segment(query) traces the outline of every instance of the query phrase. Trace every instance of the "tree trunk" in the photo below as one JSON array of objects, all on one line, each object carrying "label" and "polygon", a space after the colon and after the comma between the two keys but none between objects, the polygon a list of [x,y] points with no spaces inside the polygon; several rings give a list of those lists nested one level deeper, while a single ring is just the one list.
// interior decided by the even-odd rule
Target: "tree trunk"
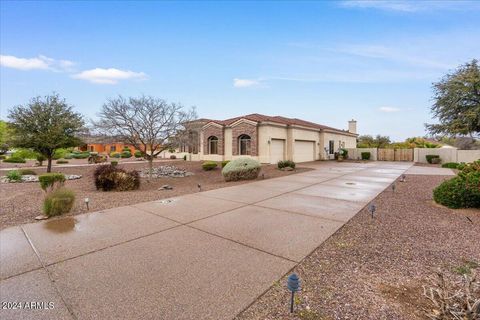
[{"label": "tree trunk", "polygon": [[152,178],[153,168],[153,156],[149,156],[148,160],[149,164],[149,180],[153,179]]},{"label": "tree trunk", "polygon": [[52,156],[48,157],[47,170],[46,172],[49,173],[51,172],[52,164],[52,157],[50,157]]}]

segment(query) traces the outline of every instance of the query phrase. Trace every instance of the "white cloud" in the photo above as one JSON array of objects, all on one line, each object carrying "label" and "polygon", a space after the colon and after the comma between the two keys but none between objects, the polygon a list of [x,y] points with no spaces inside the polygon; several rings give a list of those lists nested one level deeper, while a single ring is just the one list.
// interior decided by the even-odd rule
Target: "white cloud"
[{"label": "white cloud", "polygon": [[0,65],[4,67],[22,70],[29,70],[40,69],[45,70],[49,68],[48,64],[45,60],[38,58],[20,58],[13,56],[4,55],[0,55]]},{"label": "white cloud", "polygon": [[244,79],[234,78],[233,81],[233,86],[236,88],[256,87],[260,86],[261,84],[261,80],[257,79]]},{"label": "white cloud", "polygon": [[84,80],[88,81],[92,83],[101,84],[116,84],[120,81],[125,80],[143,80],[147,79],[147,75],[145,73],[141,72],[126,71],[114,68],[110,68],[106,69],[102,68],[94,68],[96,69],[86,70],[81,72],[77,74],[72,75],[72,78]]},{"label": "white cloud", "polygon": [[68,71],[73,70],[74,62],[67,60],[58,60],[41,55],[37,57],[31,58],[21,58],[9,55],[0,55],[0,65],[4,67],[16,69],[25,71],[30,70],[48,70],[57,72]]},{"label": "white cloud", "polygon": [[404,12],[418,12],[423,11],[446,10],[465,10],[480,9],[480,4],[476,1],[464,1],[460,0],[452,1],[447,0],[439,1],[425,1],[403,0],[380,1],[376,0],[348,0],[340,2],[340,6],[347,8],[376,9],[380,10]]},{"label": "white cloud", "polygon": [[394,107],[390,107],[386,106],[384,107],[380,107],[378,110],[382,112],[392,113],[393,112],[397,112],[401,111],[401,109]]}]

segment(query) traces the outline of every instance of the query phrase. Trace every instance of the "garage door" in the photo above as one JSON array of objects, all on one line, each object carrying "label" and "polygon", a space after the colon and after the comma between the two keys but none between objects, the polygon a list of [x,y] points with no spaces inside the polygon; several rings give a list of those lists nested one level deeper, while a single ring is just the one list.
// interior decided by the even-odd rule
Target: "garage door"
[{"label": "garage door", "polygon": [[285,154],[285,140],[281,139],[272,139],[271,142],[271,146],[270,163],[275,164],[279,161],[280,161],[284,160]]},{"label": "garage door", "polygon": [[313,141],[307,141],[295,140],[294,155],[294,161],[297,162],[303,162],[314,161],[315,159],[315,142]]}]

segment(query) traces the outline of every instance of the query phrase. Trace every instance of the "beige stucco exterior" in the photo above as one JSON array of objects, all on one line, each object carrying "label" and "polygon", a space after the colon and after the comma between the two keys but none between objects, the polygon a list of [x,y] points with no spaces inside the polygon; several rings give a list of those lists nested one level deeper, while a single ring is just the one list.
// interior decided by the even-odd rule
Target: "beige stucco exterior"
[{"label": "beige stucco exterior", "polygon": [[[200,160],[208,160],[217,161],[230,160],[242,157],[250,157],[255,159],[262,163],[276,163],[282,154],[284,160],[292,160],[297,162],[333,159],[334,153],[328,154],[329,141],[333,141],[333,152],[337,152],[339,148],[355,148],[357,135],[356,132],[350,132],[346,130],[328,129],[322,129],[298,125],[294,125],[278,123],[271,121],[254,122],[249,120],[240,119],[229,125],[225,125],[213,124],[216,130],[223,126],[222,133],[214,132],[213,134],[208,130],[212,130],[212,124],[206,124],[200,134],[200,153],[197,158]],[[242,132],[242,127],[247,129],[251,135],[252,129],[256,133],[252,137],[251,144],[255,143],[255,150],[252,155],[239,155],[238,150],[233,150],[239,147],[234,139]],[[220,139],[222,144],[220,154],[209,154],[206,141],[213,135],[222,135]],[[350,120],[349,126],[349,130],[356,129],[356,122],[354,126]]]}]

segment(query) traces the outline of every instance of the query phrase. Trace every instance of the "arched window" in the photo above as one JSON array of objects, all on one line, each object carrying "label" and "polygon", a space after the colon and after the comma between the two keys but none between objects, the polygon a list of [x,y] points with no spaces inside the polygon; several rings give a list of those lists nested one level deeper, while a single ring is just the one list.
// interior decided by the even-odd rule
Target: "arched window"
[{"label": "arched window", "polygon": [[239,136],[238,141],[239,155],[250,155],[251,153],[251,139],[249,135],[244,134]]},{"label": "arched window", "polygon": [[215,136],[210,136],[208,139],[208,153],[211,154],[218,154],[218,138]]}]

